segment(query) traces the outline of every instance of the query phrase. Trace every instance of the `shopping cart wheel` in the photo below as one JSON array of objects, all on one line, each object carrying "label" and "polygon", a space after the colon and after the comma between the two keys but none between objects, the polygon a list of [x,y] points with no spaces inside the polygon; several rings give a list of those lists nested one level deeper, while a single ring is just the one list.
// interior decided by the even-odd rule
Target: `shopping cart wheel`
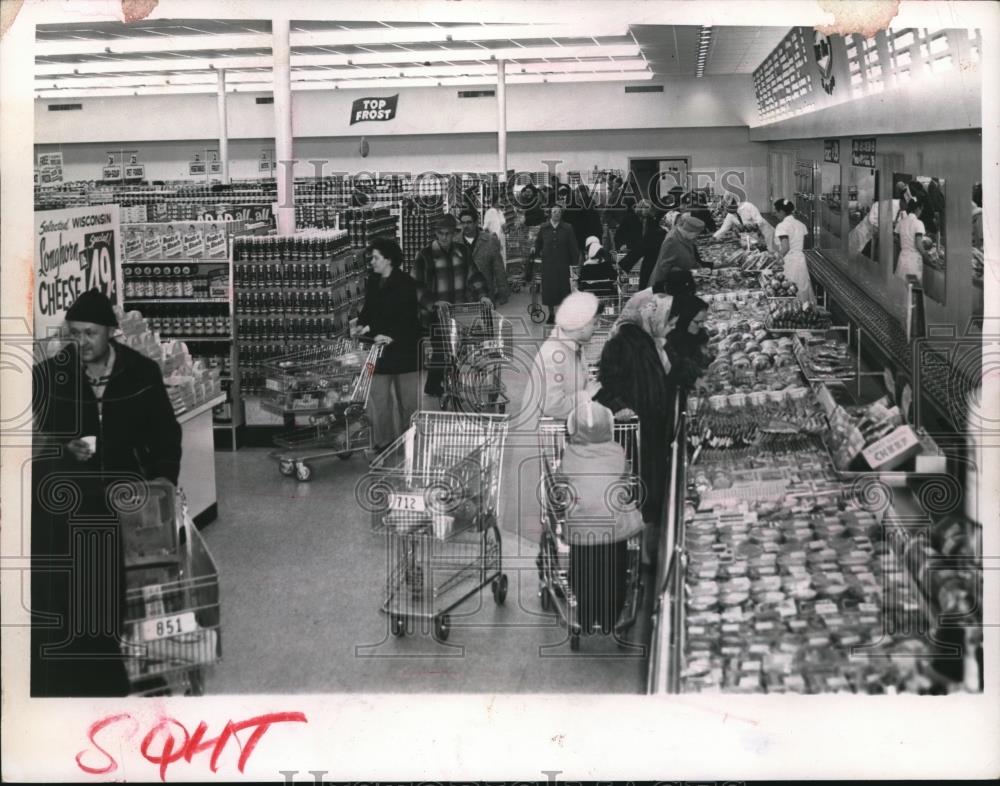
[{"label": "shopping cart wheel", "polygon": [[288,459],[282,459],[279,463],[279,472],[284,476],[289,477],[293,475],[295,471],[295,465],[293,461]]},{"label": "shopping cart wheel", "polygon": [[530,317],[533,323],[540,324],[546,321],[547,317],[545,310],[541,307],[537,306],[530,306],[529,311]]},{"label": "shopping cart wheel", "polygon": [[405,623],[403,617],[396,615],[398,616],[392,616],[390,622],[390,628],[391,634],[395,637],[402,637],[405,632]]},{"label": "shopping cart wheel", "polygon": [[435,637],[442,642],[447,640],[450,633],[450,616],[447,614],[441,614],[434,618],[434,629]]},{"label": "shopping cart wheel", "polygon": [[338,459],[345,460],[350,459],[353,455],[354,451],[347,451],[336,454]]},{"label": "shopping cart wheel", "polygon": [[311,478],[312,471],[308,464],[299,461],[295,466],[295,475],[298,481],[304,482],[308,482]]},{"label": "shopping cart wheel", "polygon": [[508,578],[506,574],[502,574],[492,582],[492,590],[495,602],[498,605],[503,605],[507,596],[508,586]]},{"label": "shopping cart wheel", "polygon": [[551,612],[553,607],[552,598],[546,585],[542,585],[539,592],[540,598],[540,602],[542,610],[547,613]]}]

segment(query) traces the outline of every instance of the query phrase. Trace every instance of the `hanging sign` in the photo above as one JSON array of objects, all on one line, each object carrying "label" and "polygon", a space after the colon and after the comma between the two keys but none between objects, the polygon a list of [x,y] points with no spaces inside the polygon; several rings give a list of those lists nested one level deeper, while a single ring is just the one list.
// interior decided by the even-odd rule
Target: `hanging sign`
[{"label": "hanging sign", "polygon": [[199,207],[197,214],[197,221],[218,221],[241,220],[251,224],[258,223],[266,223],[272,229],[276,228],[276,220],[274,211],[271,204],[257,205],[235,205],[219,204]]},{"label": "hanging sign", "polygon": [[367,121],[387,121],[395,119],[399,94],[393,96],[382,98],[363,98],[355,100],[352,105],[350,124]]},{"label": "hanging sign", "polygon": [[63,157],[61,151],[56,153],[38,154],[36,173],[36,182],[42,185],[49,185],[63,182]]},{"label": "hanging sign", "polygon": [[107,295],[113,304],[121,303],[121,236],[118,205],[96,205],[35,213],[36,240],[35,252],[34,331],[36,339],[48,338],[62,324],[65,312],[81,293],[96,287]]},{"label": "hanging sign", "polygon": [[265,173],[271,173],[275,168],[275,164],[273,151],[261,150],[260,157],[258,161],[258,172]]},{"label": "hanging sign", "polygon": [[840,161],[839,139],[826,139],[824,142],[824,162],[833,163],[839,163]]},{"label": "hanging sign", "polygon": [[874,169],[876,166],[876,139],[872,137],[870,138],[854,138],[852,141],[852,166]]},{"label": "hanging sign", "polygon": [[206,166],[206,162],[201,159],[201,155],[196,153],[193,159],[189,164],[189,176],[204,176],[207,170]]}]

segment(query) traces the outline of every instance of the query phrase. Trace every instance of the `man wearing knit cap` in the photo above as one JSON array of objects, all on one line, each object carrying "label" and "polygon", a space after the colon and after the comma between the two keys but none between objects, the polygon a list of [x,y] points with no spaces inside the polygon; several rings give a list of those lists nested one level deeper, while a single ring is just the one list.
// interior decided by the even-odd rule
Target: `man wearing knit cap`
[{"label": "man wearing knit cap", "polygon": [[[41,561],[71,556],[72,571],[36,570],[32,572],[32,609],[52,620],[32,626],[32,696],[124,696],[128,689],[119,642],[124,612],[124,550],[118,527],[119,504],[146,496],[146,482],[155,479],[177,484],[181,454],[181,431],[165,389],[160,368],[151,360],[110,338],[118,320],[108,298],[96,289],[83,293],[64,315],[71,344],[33,369],[34,443],[40,450],[33,465],[32,556]],[[72,489],[70,509],[54,497],[60,489]]]},{"label": "man wearing knit cap", "polygon": [[556,326],[541,346],[533,361],[522,407],[522,413],[531,420],[535,415],[565,419],[573,409],[579,396],[585,395],[589,398],[597,389],[596,384],[589,383],[589,374],[583,355],[583,347],[591,340],[595,327],[599,304],[598,298],[588,292],[574,292],[565,298],[558,308],[555,320]]},{"label": "man wearing knit cap", "polygon": [[704,265],[693,240],[706,228],[704,222],[692,216],[685,214],[676,223],[674,227],[666,236],[661,247],[655,267],[649,279],[649,285],[653,286],[664,277],[670,268],[677,267],[689,270],[694,270]]}]

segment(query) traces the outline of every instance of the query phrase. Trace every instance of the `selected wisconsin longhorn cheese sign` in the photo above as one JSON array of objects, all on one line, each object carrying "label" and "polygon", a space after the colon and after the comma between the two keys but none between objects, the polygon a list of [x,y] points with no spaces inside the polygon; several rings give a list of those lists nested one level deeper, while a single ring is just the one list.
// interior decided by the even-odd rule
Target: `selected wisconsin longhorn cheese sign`
[{"label": "selected wisconsin longhorn cheese sign", "polygon": [[387,121],[395,118],[398,100],[398,94],[389,97],[373,98],[363,98],[353,101],[350,124],[367,121]]}]

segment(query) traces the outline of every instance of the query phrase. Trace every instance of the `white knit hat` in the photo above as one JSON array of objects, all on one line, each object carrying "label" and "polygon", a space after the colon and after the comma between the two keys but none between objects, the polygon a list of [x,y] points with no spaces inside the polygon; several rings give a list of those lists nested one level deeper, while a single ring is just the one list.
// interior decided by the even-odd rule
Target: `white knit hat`
[{"label": "white knit hat", "polygon": [[565,330],[579,330],[583,328],[598,314],[599,302],[596,296],[589,292],[576,291],[567,296],[558,307],[556,315],[556,325]]},{"label": "white knit hat", "polygon": [[587,251],[588,258],[592,258],[595,253],[594,248],[596,245],[597,249],[601,249],[602,245],[600,241],[595,237],[591,236],[586,240],[585,247]]}]

